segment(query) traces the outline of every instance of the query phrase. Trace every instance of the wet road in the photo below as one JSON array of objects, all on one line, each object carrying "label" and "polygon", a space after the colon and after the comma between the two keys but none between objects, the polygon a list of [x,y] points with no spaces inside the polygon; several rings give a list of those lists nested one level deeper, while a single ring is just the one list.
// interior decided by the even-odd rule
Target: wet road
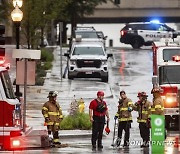
[{"label": "wet road", "polygon": [[[59,76],[60,72],[59,60],[60,58],[58,49],[55,52],[55,58],[54,66],[51,73],[49,75],[50,79],[45,81],[46,89],[42,90],[40,94],[34,95],[34,93],[30,93],[34,90],[40,89],[40,87],[29,88],[28,93],[28,109],[27,113],[29,125],[33,124],[35,127],[43,124],[43,118],[40,111],[41,107],[45,100],[49,90],[55,90],[59,91],[58,99],[61,105],[64,114],[68,114],[69,106],[72,99],[75,94],[77,99],[83,97],[86,106],[85,111],[88,112],[88,107],[89,103],[92,99],[96,97],[96,92],[99,90],[103,90],[105,93],[105,99],[108,105],[111,120],[110,121],[110,126],[111,132],[108,136],[104,136],[103,141],[104,148],[102,152],[95,152],[98,153],[126,153],[151,154],[151,148],[147,148],[143,149],[140,146],[141,139],[139,134],[138,125],[136,121],[137,113],[133,111],[133,121],[131,130],[130,143],[131,146],[127,149],[121,147],[117,149],[111,146],[113,136],[114,122],[113,118],[117,110],[118,101],[119,95],[119,91],[124,90],[126,91],[128,97],[132,99],[133,102],[137,101],[137,92],[141,91],[145,91],[149,95],[148,99],[152,102],[152,97],[150,93],[152,86],[151,80],[152,76],[152,54],[151,49],[132,50],[131,48],[120,48],[118,49],[109,49],[107,52],[113,53],[113,58],[109,58],[109,83],[104,83],[99,80],[101,79],[76,79],[72,80],[64,79],[61,81]],[[92,153],[91,146],[90,137],[85,138],[80,138],[62,139],[62,143],[68,143],[69,147],[56,149],[56,148],[43,150],[41,149],[27,150],[22,152],[27,154],[40,153]],[[173,147],[170,146],[164,151],[168,154],[173,153]],[[65,58],[63,58],[63,70],[65,67]],[[21,153],[22,151],[18,152],[13,153]],[[54,82],[50,81],[53,79]]]}]

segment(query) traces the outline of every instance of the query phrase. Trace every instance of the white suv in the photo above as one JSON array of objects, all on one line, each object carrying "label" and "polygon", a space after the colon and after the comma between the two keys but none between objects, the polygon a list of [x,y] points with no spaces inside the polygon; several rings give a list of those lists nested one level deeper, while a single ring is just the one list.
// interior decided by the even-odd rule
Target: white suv
[{"label": "white suv", "polygon": [[84,77],[101,78],[102,81],[107,82],[108,82],[108,62],[107,64],[108,58],[112,56],[112,54],[107,54],[105,50],[104,46],[102,42],[85,42],[81,41],[83,42],[73,42],[69,52],[64,55],[68,57],[67,63],[68,69],[68,78],[71,79],[78,77]]}]

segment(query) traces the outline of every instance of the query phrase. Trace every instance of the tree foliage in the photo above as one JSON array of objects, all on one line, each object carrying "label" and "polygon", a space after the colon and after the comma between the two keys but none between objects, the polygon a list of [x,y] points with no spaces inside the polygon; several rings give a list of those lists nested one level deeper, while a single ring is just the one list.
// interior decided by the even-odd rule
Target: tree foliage
[{"label": "tree foliage", "polygon": [[9,23],[7,22],[9,17],[10,17],[10,12],[11,14],[12,7],[9,1],[5,0],[0,0],[0,22],[3,23]]},{"label": "tree foliage", "polygon": [[66,2],[66,4],[63,11],[66,15],[68,17],[67,20],[71,22],[71,28],[76,27],[77,23],[77,21],[79,18],[83,18],[85,14],[86,15],[90,15],[93,14],[95,7],[100,4],[105,3],[109,0],[65,0]]},{"label": "tree foliage", "polygon": [[[71,22],[72,26],[70,27],[76,27],[77,21],[77,19],[85,17],[83,16],[92,14],[96,6],[102,3],[105,3],[109,0],[24,0],[23,5],[21,9],[23,12],[23,19],[21,23],[22,31],[27,41],[28,47],[29,48],[36,48],[39,43],[39,40],[43,41],[43,39],[45,32],[50,31],[49,25],[50,25],[52,21],[56,21]],[[12,1],[5,0],[1,0],[2,4],[1,6],[0,4],[0,23],[3,20],[9,21],[11,11],[13,10]]]}]

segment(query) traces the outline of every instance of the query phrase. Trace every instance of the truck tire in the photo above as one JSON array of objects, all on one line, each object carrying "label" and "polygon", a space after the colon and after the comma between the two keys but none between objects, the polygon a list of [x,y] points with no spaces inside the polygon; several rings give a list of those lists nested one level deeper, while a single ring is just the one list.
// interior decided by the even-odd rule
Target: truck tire
[{"label": "truck tire", "polygon": [[143,47],[143,40],[139,37],[134,37],[131,44],[134,50],[135,49],[139,49],[142,45]]}]

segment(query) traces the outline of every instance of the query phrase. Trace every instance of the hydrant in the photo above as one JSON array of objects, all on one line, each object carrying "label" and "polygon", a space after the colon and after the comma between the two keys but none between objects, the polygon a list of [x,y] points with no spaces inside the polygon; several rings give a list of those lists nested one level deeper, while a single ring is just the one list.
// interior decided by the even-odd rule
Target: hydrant
[{"label": "hydrant", "polygon": [[81,99],[78,101],[79,112],[82,113],[83,113],[85,108],[85,104],[83,98],[79,98]]}]

